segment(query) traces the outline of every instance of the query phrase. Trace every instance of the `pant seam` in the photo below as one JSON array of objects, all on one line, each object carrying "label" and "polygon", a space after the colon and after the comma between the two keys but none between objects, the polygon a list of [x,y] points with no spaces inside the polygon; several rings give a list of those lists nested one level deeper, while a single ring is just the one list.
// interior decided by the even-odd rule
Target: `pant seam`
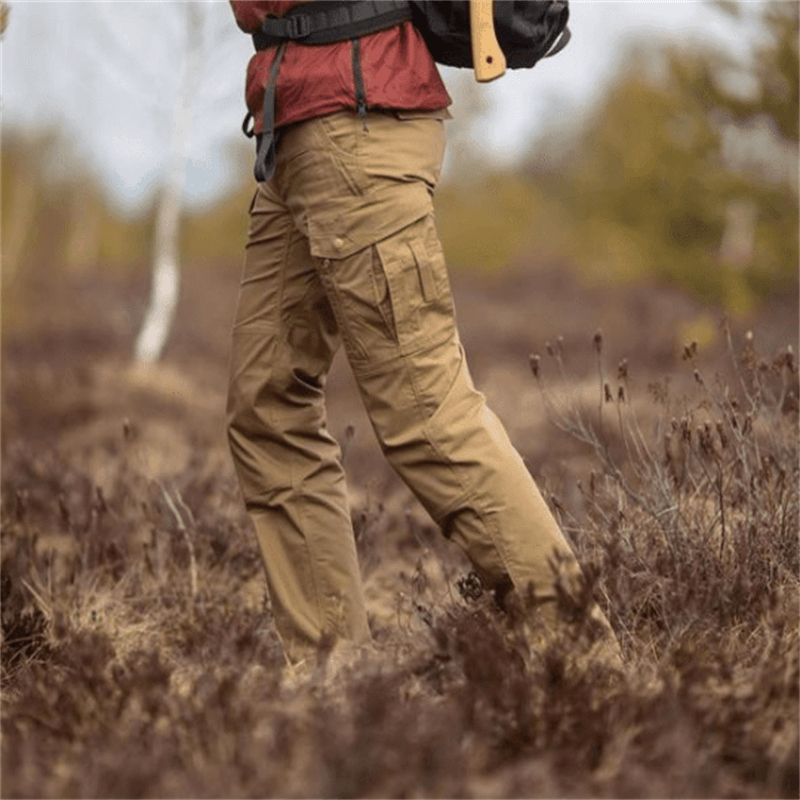
[{"label": "pant seam", "polygon": [[338,284],[326,263],[329,259],[318,259],[318,273],[324,290],[335,316],[340,333],[346,349],[352,348],[353,354],[348,354],[348,361],[352,364],[354,354],[358,354],[358,359],[367,359],[369,355],[354,335],[341,300]]},{"label": "pant seam", "polygon": [[[303,535],[304,550],[308,562],[310,566],[310,572],[314,590],[314,599],[318,618],[320,625],[320,635],[324,632],[326,620],[323,610],[322,595],[320,591],[320,584],[316,565],[312,553],[312,548],[309,540],[312,533],[312,526],[307,526],[305,518],[305,509],[303,503],[298,503],[298,514],[300,518],[301,528]],[[294,481],[292,475],[292,484],[294,487]]]},{"label": "pant seam", "polygon": [[[491,512],[486,512],[478,501],[479,496],[474,485],[464,482],[457,465],[438,445],[429,425],[430,418],[426,417],[422,411],[423,421],[422,430],[425,440],[448,467],[462,490],[461,501],[451,503],[449,507],[450,514],[459,504],[471,499],[473,507],[492,545],[498,553],[507,574],[511,577],[510,563],[507,552],[501,545],[502,538],[496,529],[494,523],[490,521]],[[420,411],[418,394],[413,372],[409,371],[409,377],[414,393],[418,412]],[[465,357],[462,349],[461,356],[463,361]],[[442,521],[446,515],[442,514]],[[441,523],[437,522],[441,528]]]},{"label": "pant seam", "polygon": [[284,319],[284,303],[286,291],[289,255],[293,242],[293,232],[290,226],[290,232],[286,239],[281,259],[280,280],[278,300],[278,334],[281,341],[284,341],[287,330]]}]

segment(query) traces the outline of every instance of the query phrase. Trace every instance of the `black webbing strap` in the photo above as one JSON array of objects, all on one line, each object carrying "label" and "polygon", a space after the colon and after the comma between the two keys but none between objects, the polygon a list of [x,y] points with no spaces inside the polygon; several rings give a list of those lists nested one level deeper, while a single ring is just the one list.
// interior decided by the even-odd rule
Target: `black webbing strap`
[{"label": "black webbing strap", "polygon": [[287,41],[295,41],[304,45],[321,45],[361,37],[412,19],[411,4],[406,0],[353,0],[343,2],[336,0],[328,0],[309,6],[298,6],[280,18],[267,18],[263,21],[260,32],[253,35],[254,49],[259,50]]},{"label": "black webbing strap", "polygon": [[549,51],[542,57],[549,57],[558,53],[567,45],[571,38],[571,31],[566,27],[562,32],[559,38]]},{"label": "black webbing strap", "polygon": [[275,167],[275,155],[278,139],[274,132],[275,114],[275,86],[286,46],[286,41],[278,47],[271,67],[265,89],[263,108],[263,133],[257,137],[257,151],[254,172],[256,181],[261,182],[269,180],[273,175]]},{"label": "black webbing strap", "polygon": [[[558,53],[567,45],[571,38],[571,31],[565,26],[560,36],[553,42],[547,42],[543,58],[550,57]],[[557,19],[563,14],[568,14],[566,3],[556,2],[548,9],[547,15]],[[553,30],[558,30],[558,26],[554,26]]]},{"label": "black webbing strap", "polygon": [[361,65],[360,52],[360,39],[354,38],[351,43],[351,53],[352,65],[356,94],[356,98],[357,112],[360,117],[365,117],[367,112],[366,97],[366,93]]}]

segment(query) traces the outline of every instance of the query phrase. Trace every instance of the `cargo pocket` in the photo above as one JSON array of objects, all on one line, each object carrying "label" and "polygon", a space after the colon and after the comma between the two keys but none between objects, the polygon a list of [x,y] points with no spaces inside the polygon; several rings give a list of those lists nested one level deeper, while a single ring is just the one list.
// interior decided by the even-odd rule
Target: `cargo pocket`
[{"label": "cargo pocket", "polygon": [[455,331],[454,310],[444,255],[436,233],[432,217],[428,215],[394,235],[376,244],[375,248],[378,258],[373,260],[373,268],[376,297],[382,309],[382,315],[400,344],[407,352],[433,346],[452,336]]}]

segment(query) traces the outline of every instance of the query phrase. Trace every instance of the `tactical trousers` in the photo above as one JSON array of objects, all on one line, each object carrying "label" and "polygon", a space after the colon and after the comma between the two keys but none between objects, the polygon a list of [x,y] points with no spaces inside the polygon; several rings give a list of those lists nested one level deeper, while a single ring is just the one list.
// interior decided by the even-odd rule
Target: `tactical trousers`
[{"label": "tactical trousers", "polygon": [[472,383],[458,335],[445,259],[434,225],[432,195],[439,177],[444,148],[443,114],[370,113],[365,120],[347,111],[293,125],[282,133],[274,178],[259,186],[253,205],[233,338],[228,408],[229,440],[245,502],[260,542],[276,626],[289,660],[297,663],[312,654],[324,635],[359,642],[370,638],[339,447],[327,429],[324,387],[334,354],[342,343],[383,454],[448,537],[462,547],[487,586],[510,583],[544,602],[555,598],[554,554],[578,575],[572,552],[503,427]]}]

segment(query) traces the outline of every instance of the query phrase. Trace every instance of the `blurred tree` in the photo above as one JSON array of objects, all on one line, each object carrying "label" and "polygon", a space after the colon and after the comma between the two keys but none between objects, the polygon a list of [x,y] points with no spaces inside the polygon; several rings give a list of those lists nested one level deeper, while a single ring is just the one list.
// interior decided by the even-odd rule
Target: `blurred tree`
[{"label": "blurred tree", "polygon": [[[734,311],[745,311],[751,299],[782,276],[795,278],[797,267],[798,2],[775,2],[763,6],[764,44],[756,48],[751,65],[737,62],[730,54],[707,48],[690,47],[661,49],[646,44],[633,50],[626,65],[602,101],[583,120],[583,130],[572,137],[572,145],[548,163],[546,140],[529,164],[529,172],[558,198],[578,228],[575,257],[594,274],[617,277],[653,275],[691,288],[705,298],[722,300]],[[738,13],[738,7],[726,5],[725,13]]]},{"label": "blurred tree", "polygon": [[[757,116],[765,115],[772,120],[780,134],[788,141],[798,142],[798,97],[800,93],[800,74],[798,70],[798,29],[800,18],[800,4],[795,0],[774,0],[765,7],[761,20],[768,39],[756,49],[755,63],[750,67],[754,81],[754,91],[748,96],[744,96],[724,80],[720,81],[725,65],[719,58],[697,65],[694,73],[682,69],[680,64],[676,65],[675,73],[686,89],[705,94],[714,107],[723,109],[738,122],[745,122]],[[737,0],[714,0],[714,5],[723,13],[738,17],[742,15],[742,4]],[[727,67],[741,69],[741,65],[728,61]]]},{"label": "blurred tree", "polygon": [[445,67],[442,72],[453,101],[451,108],[452,118],[447,124],[447,145],[442,184],[437,190],[435,201],[438,231],[449,263],[452,267],[494,272],[510,264],[534,227],[538,231],[548,208],[538,188],[523,180],[510,169],[499,169],[486,150],[486,135],[480,130],[491,119],[493,107],[485,86],[476,82],[472,71]]},{"label": "blurred tree", "polygon": [[142,327],[135,342],[135,357],[138,362],[147,364],[158,360],[168,337],[177,304],[179,281],[179,233],[189,138],[192,130],[192,113],[205,46],[203,31],[205,4],[190,2],[181,9],[186,15],[186,35],[181,76],[172,127],[172,141],[167,170],[157,209],[152,260],[151,296]]},{"label": "blurred tree", "polygon": [[2,183],[0,194],[0,207],[2,211],[2,257],[3,279],[7,288],[15,276],[23,251],[31,236],[42,189],[37,168],[37,153],[47,149],[51,135],[43,135],[31,141],[27,148],[16,137],[5,134],[3,138],[2,159],[0,163],[0,176]]},{"label": "blurred tree", "polygon": [[[9,225],[3,218],[3,230],[13,232],[13,265],[28,254],[34,215],[41,213],[40,187],[62,185],[66,191],[58,215],[63,224],[53,236],[63,250],[50,253],[50,267],[65,265],[77,269],[86,269],[113,256],[139,260],[147,237],[138,236],[137,250],[131,258],[127,226],[118,218],[108,192],[120,178],[101,161],[100,134],[115,142],[118,150],[146,151],[152,160],[149,183],[158,186],[151,251],[152,292],[133,354],[142,362],[158,360],[166,342],[177,303],[181,247],[179,234],[188,157],[191,147],[210,146],[221,130],[221,116],[228,132],[231,118],[223,112],[233,107],[238,116],[242,99],[231,91],[230,60],[241,39],[227,4],[192,2],[187,3],[116,3],[54,4],[47,11],[25,10],[32,26],[45,19],[47,30],[59,30],[27,80],[46,84],[63,102],[49,109],[56,141],[39,158],[36,171],[14,172],[14,182],[2,175],[3,195],[21,206]],[[50,157],[64,142],[69,144],[69,158]],[[100,191],[100,174],[111,171],[110,183]],[[118,242],[108,235],[112,228],[125,232]],[[200,130],[192,124],[195,116],[203,120]]]},{"label": "blurred tree", "polygon": [[452,181],[463,186],[485,177],[490,168],[476,131],[486,120],[493,108],[487,98],[486,87],[477,83],[471,70],[443,67],[441,71],[446,81],[448,91],[453,101],[451,108],[452,118],[447,124],[447,146],[444,170],[445,182]]},{"label": "blurred tree", "polygon": [[0,0],[0,38],[2,38],[7,28],[10,12],[10,7],[4,0]]}]

